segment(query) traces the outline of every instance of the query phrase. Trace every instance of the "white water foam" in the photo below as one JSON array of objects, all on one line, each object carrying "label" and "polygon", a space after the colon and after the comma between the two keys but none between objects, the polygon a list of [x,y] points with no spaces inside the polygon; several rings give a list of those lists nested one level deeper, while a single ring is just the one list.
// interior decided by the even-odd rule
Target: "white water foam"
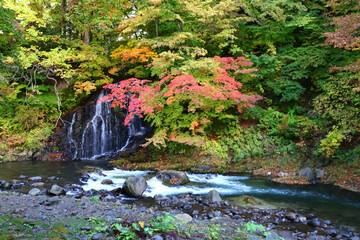
[{"label": "white water foam", "polygon": [[[191,183],[186,185],[178,186],[172,186],[170,187],[165,185],[159,180],[155,176],[148,179],[147,181],[148,187],[144,194],[146,196],[155,196],[156,194],[167,195],[171,195],[184,193],[205,194],[211,190],[216,189],[220,194],[229,195],[236,194],[240,192],[250,192],[252,188],[239,181],[241,180],[248,179],[248,177],[236,176],[228,176],[213,174],[188,174]],[[98,173],[90,173],[90,179],[86,182],[84,182],[83,189],[87,191],[92,189],[97,190],[107,190],[109,191],[122,186],[128,176],[140,176],[149,177],[150,171],[131,171],[116,169],[103,172],[104,176]],[[105,179],[111,179],[114,184],[100,184]]]},{"label": "white water foam", "polygon": [[[104,176],[98,173],[90,173],[90,179],[82,186],[85,191],[93,189],[96,190],[106,190],[110,191],[119,187],[122,187],[126,179],[131,176],[144,176],[147,180],[148,187],[144,194],[144,196],[152,197],[158,194],[165,196],[168,195],[173,195],[186,193],[201,194],[206,194],[211,190],[215,189],[222,195],[262,194],[270,194],[288,196],[316,196],[325,198],[329,197],[315,192],[292,189],[266,188],[250,186],[246,184],[247,180],[251,179],[247,176],[229,176],[217,174],[199,174],[187,173],[190,183],[185,185],[177,186],[166,186],[160,180],[155,177],[153,172],[149,171],[132,171],[117,169],[113,169],[115,170],[103,171]],[[114,184],[100,184],[105,179],[111,179]]]}]

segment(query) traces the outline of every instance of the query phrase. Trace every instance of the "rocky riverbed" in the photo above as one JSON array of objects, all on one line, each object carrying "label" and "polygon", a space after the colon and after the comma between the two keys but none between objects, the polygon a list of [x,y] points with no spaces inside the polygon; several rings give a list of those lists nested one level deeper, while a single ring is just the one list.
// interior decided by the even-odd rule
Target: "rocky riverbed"
[{"label": "rocky riverbed", "polygon": [[[50,234],[63,238],[74,239],[114,239],[127,231],[134,233],[136,238],[147,239],[184,239],[274,239],[280,237],[287,239],[348,239],[355,240],[360,239],[354,228],[333,225],[331,221],[317,218],[313,213],[288,209],[273,209],[243,208],[222,200],[212,193],[207,196],[190,194],[186,194],[167,196],[157,195],[153,197],[134,199],[122,194],[120,189],[109,191],[102,190],[98,191],[84,191],[81,186],[69,183],[63,186],[53,184],[51,188],[41,190],[33,183],[41,183],[41,178],[34,178],[20,179],[12,183],[0,182],[4,191],[7,187],[9,192],[0,192],[0,233],[4,236],[8,235],[10,239],[33,239],[40,236],[40,240]],[[13,192],[10,188],[32,185],[33,189],[27,194]],[[250,203],[257,200],[249,196],[244,196],[244,201]],[[169,227],[160,230],[156,225],[157,220],[160,225]],[[178,224],[183,221],[183,225],[172,226],[173,219]],[[145,228],[151,229],[152,233],[145,233]],[[122,230],[116,229],[117,224],[121,224]],[[45,181],[55,181],[56,177]],[[84,173],[82,181],[88,176]],[[256,227],[261,225],[265,228]],[[165,216],[165,212],[170,214]]]}]

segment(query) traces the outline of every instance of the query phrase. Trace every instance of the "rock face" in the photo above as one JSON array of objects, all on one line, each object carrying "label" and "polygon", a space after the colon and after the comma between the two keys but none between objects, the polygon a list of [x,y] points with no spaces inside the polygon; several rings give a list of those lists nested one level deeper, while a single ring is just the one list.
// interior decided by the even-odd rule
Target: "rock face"
[{"label": "rock face", "polygon": [[164,171],[159,171],[156,175],[157,178],[161,180],[162,180],[165,185],[182,185],[186,184],[190,182],[188,177],[185,172],[178,171],[172,170],[162,170]]},{"label": "rock face", "polygon": [[216,190],[212,190],[207,194],[207,198],[210,202],[214,203],[217,202],[221,202],[222,200],[219,194]]},{"label": "rock face", "polygon": [[61,187],[56,184],[54,184],[49,191],[49,194],[57,196],[61,195],[65,195],[65,190]]},{"label": "rock face", "polygon": [[[124,126],[124,120],[127,114],[126,109],[115,109],[111,107],[111,102],[98,102],[102,97],[107,95],[108,90],[103,90],[93,94],[87,103],[85,104],[75,112],[67,114],[64,118],[68,123],[63,125],[63,127],[51,135],[45,148],[38,158],[40,160],[65,160],[88,159],[92,159],[114,155],[119,151],[123,151],[127,150],[133,151],[145,139],[146,135],[151,131],[141,119],[136,117],[130,122],[131,126]],[[56,144],[50,144],[51,142]]]},{"label": "rock face", "polygon": [[137,198],[141,197],[143,193],[146,189],[147,188],[147,184],[145,178],[140,176],[140,177],[128,177],[123,186],[123,193],[131,197],[135,197]]},{"label": "rock face", "polygon": [[308,167],[301,169],[298,173],[298,174],[307,178],[310,183],[312,181],[315,180],[315,175],[313,171]]}]

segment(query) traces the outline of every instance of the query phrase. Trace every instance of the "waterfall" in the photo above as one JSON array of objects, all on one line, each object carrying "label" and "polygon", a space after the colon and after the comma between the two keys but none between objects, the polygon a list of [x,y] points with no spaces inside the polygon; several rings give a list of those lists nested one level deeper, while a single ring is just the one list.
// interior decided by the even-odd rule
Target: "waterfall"
[{"label": "waterfall", "polygon": [[[111,106],[111,102],[100,102],[99,100],[106,94],[104,89],[102,90],[97,98],[96,103],[83,110],[78,119],[81,118],[77,124],[76,121],[76,113],[73,114],[71,123],[67,132],[68,137],[72,150],[72,155],[73,159],[77,158],[84,159],[90,159],[92,160],[104,156],[110,156],[120,151],[126,151],[128,147],[132,144],[135,139],[139,139],[143,137],[147,130],[142,124],[142,120],[137,117],[132,119],[129,126],[125,127]],[[74,135],[74,124],[78,132]]]},{"label": "waterfall", "polygon": [[74,152],[75,150],[74,154],[74,158],[78,157],[77,156],[77,149],[76,142],[73,137],[73,127],[76,120],[76,112],[72,115],[72,119],[70,125],[68,129],[68,133],[67,134],[71,149],[75,149]]}]

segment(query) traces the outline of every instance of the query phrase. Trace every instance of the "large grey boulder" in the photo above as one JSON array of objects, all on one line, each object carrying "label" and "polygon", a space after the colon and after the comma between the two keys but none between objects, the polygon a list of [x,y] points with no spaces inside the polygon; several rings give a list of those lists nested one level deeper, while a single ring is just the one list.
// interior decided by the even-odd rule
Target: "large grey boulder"
[{"label": "large grey boulder", "polygon": [[66,193],[64,189],[56,184],[54,184],[49,191],[49,194],[57,196],[61,195],[65,195],[65,193]]},{"label": "large grey boulder", "polygon": [[307,178],[309,182],[313,182],[311,181],[315,180],[315,175],[313,171],[308,167],[301,169],[298,173],[298,174]]},{"label": "large grey boulder", "polygon": [[188,177],[185,172],[178,171],[172,170],[162,170],[157,173],[156,176],[159,179],[166,185],[182,185],[186,184],[190,182]]},{"label": "large grey boulder", "polygon": [[147,184],[145,178],[140,176],[141,177],[128,177],[123,186],[123,193],[131,197],[135,197],[137,198],[141,197],[143,193],[146,189],[147,188]]},{"label": "large grey boulder", "polygon": [[219,194],[216,190],[212,190],[207,194],[207,198],[210,202],[214,203],[217,202],[221,202],[222,200]]}]

